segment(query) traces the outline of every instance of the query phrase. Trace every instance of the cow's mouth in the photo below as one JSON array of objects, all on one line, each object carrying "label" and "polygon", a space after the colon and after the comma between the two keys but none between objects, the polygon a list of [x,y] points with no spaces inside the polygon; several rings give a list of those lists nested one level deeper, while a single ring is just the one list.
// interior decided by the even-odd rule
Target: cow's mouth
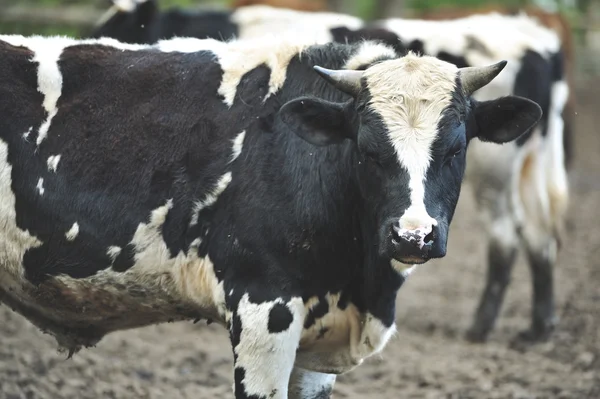
[{"label": "cow's mouth", "polygon": [[419,265],[427,262],[429,259],[427,256],[426,258],[415,256],[406,256],[402,257],[396,257],[395,259],[400,262],[404,264],[411,265]]}]

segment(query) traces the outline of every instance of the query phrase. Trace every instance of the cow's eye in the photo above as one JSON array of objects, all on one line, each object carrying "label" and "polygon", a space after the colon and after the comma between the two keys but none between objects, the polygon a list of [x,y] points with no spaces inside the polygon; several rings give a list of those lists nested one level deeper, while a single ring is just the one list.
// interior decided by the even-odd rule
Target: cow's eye
[{"label": "cow's eye", "polygon": [[445,167],[446,166],[452,166],[452,163],[455,158],[461,155],[463,151],[463,147],[457,147],[459,148],[454,148],[450,151],[448,153],[444,162]]}]

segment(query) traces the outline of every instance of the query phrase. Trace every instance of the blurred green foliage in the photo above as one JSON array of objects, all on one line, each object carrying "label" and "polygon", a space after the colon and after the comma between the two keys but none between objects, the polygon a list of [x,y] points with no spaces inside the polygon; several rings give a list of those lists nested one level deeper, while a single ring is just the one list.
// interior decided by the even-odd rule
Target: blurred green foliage
[{"label": "blurred green foliage", "polygon": [[460,8],[464,7],[468,8],[472,8],[485,5],[496,4],[509,7],[516,6],[524,6],[532,2],[525,0],[501,0],[503,1],[493,0],[410,0],[406,3],[408,7],[416,11],[423,11],[437,8],[450,7],[456,7]]},{"label": "blurred green foliage", "polygon": [[[437,8],[455,7],[462,8],[471,8],[494,4],[505,6],[522,6],[535,4],[536,0],[386,0],[341,0],[345,4],[352,5],[347,9],[354,14],[366,19],[372,19],[378,15],[378,8],[384,4],[389,5],[398,1],[402,1],[403,6],[412,12],[417,13]],[[51,21],[41,24],[33,24],[27,21],[16,23],[0,23],[0,31],[4,33],[37,34],[51,35],[56,34],[62,34],[72,36],[78,36],[85,33],[79,27],[62,26],[56,25]],[[0,10],[10,5],[29,6],[83,6],[92,7],[98,10],[108,9],[111,0],[0,0]],[[173,6],[188,7],[198,7],[209,4],[214,5],[227,6],[233,0],[158,0],[161,8],[165,9]],[[561,7],[565,0],[554,0],[559,7],[576,26],[577,20],[581,14],[577,9]],[[582,4],[588,1],[600,1],[600,0],[577,0]]]},{"label": "blurred green foliage", "polygon": [[[33,23],[28,21],[10,22],[0,22],[0,33],[9,33],[29,35],[29,34],[52,35],[64,35],[76,37],[87,34],[87,29],[74,26],[59,25],[50,19],[47,23]],[[27,7],[54,7],[58,8],[68,6],[76,6],[92,8],[99,10],[107,10],[111,4],[110,0],[0,0],[0,13],[2,13],[2,9],[12,6]],[[189,7],[193,7],[208,3],[213,4],[227,5],[228,0],[212,0],[208,1],[190,0],[158,0],[159,4],[161,8],[168,8],[174,6]]]},{"label": "blurred green foliage", "polygon": [[73,37],[77,37],[81,36],[83,32],[80,28],[61,25],[57,25],[49,23],[44,25],[27,23],[12,23],[6,22],[0,24],[0,33],[7,34],[36,35],[52,36],[53,35],[61,35]]}]

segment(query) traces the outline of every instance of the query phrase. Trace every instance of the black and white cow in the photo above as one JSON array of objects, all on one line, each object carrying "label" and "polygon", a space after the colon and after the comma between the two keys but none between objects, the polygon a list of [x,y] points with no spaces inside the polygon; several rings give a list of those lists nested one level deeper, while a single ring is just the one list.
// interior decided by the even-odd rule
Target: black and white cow
[{"label": "black and white cow", "polygon": [[[311,37],[319,43],[336,42],[360,42],[366,39],[379,41],[391,46],[400,54],[408,50],[435,56],[459,67],[488,65],[501,59],[509,60],[509,66],[489,85],[474,95],[479,100],[489,100],[505,95],[514,94],[534,100],[543,108],[543,118],[540,127],[500,150],[495,146],[479,142],[470,149],[466,180],[471,183],[489,236],[487,284],[468,338],[474,341],[484,341],[492,329],[500,309],[520,243],[524,243],[533,277],[533,307],[531,329],[522,336],[531,339],[548,338],[556,322],[554,309],[553,276],[552,270],[556,261],[557,247],[568,203],[568,186],[564,144],[572,130],[563,117],[569,89],[564,68],[564,56],[558,34],[525,15],[482,14],[456,20],[434,21],[403,19],[387,19],[366,25],[356,17],[331,13],[310,13],[263,6],[240,7],[231,13],[224,26],[232,26],[241,38],[268,38],[286,35]],[[118,32],[108,29],[104,33],[122,39]],[[132,25],[127,29],[135,33],[140,28]],[[132,16],[140,11],[130,6]],[[189,25],[203,23],[189,19]],[[214,31],[210,36],[216,38],[221,33]]]},{"label": "black and white cow", "polygon": [[112,37],[122,42],[136,44],[156,43],[160,39],[172,38],[176,36],[183,37],[210,38],[225,40],[232,39],[238,35],[237,26],[231,22],[231,11],[217,9],[213,10],[207,9],[201,10],[186,10],[174,7],[164,11],[160,11],[156,0],[111,0],[113,4],[98,21],[90,36],[94,38],[105,37]]},{"label": "black and white cow", "polygon": [[126,43],[137,44],[153,44],[160,40],[178,37],[211,38],[221,40],[228,40],[235,37],[240,38],[260,37],[269,34],[275,36],[279,33],[288,33],[295,27],[299,28],[296,34],[315,36],[316,41],[324,43],[332,41],[333,37],[328,30],[341,26],[357,30],[365,24],[360,18],[348,15],[325,12],[303,12],[261,5],[241,7],[235,10],[215,9],[184,10],[174,7],[161,11],[156,0],[112,0],[113,4],[99,20],[89,37],[93,38],[110,37]]},{"label": "black and white cow", "polygon": [[350,370],[383,348],[395,330],[395,297],[414,265],[445,256],[449,227],[461,189],[467,145],[473,138],[503,144],[527,133],[542,116],[538,104],[513,95],[479,103],[470,95],[494,79],[506,63],[465,70],[432,57],[409,55],[399,58],[390,47],[375,43],[311,45],[298,41],[231,41],[175,39],[152,46],[128,45],[109,39],[83,40],[0,35],[0,300],[47,332],[72,353],[114,331],[174,320],[210,318],[229,328],[234,357],[236,398],[328,398],[337,374]]}]

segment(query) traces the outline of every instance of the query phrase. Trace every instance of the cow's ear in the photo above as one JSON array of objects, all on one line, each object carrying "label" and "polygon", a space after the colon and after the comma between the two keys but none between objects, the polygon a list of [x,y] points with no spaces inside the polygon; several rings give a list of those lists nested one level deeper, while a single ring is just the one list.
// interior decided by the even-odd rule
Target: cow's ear
[{"label": "cow's ear", "polygon": [[542,114],[542,110],[538,104],[528,99],[515,96],[506,96],[494,100],[478,102],[472,99],[472,105],[474,109],[474,116],[476,125],[476,131],[474,135],[483,141],[498,143],[504,143],[512,141],[531,130],[538,122],[541,118]]},{"label": "cow's ear", "polygon": [[345,139],[353,136],[351,132],[353,131],[349,122],[352,118],[349,111],[350,103],[336,103],[314,98],[305,97],[290,101],[283,106],[279,112],[280,118],[287,127],[304,140],[315,145],[322,146],[333,144],[340,143]]}]

